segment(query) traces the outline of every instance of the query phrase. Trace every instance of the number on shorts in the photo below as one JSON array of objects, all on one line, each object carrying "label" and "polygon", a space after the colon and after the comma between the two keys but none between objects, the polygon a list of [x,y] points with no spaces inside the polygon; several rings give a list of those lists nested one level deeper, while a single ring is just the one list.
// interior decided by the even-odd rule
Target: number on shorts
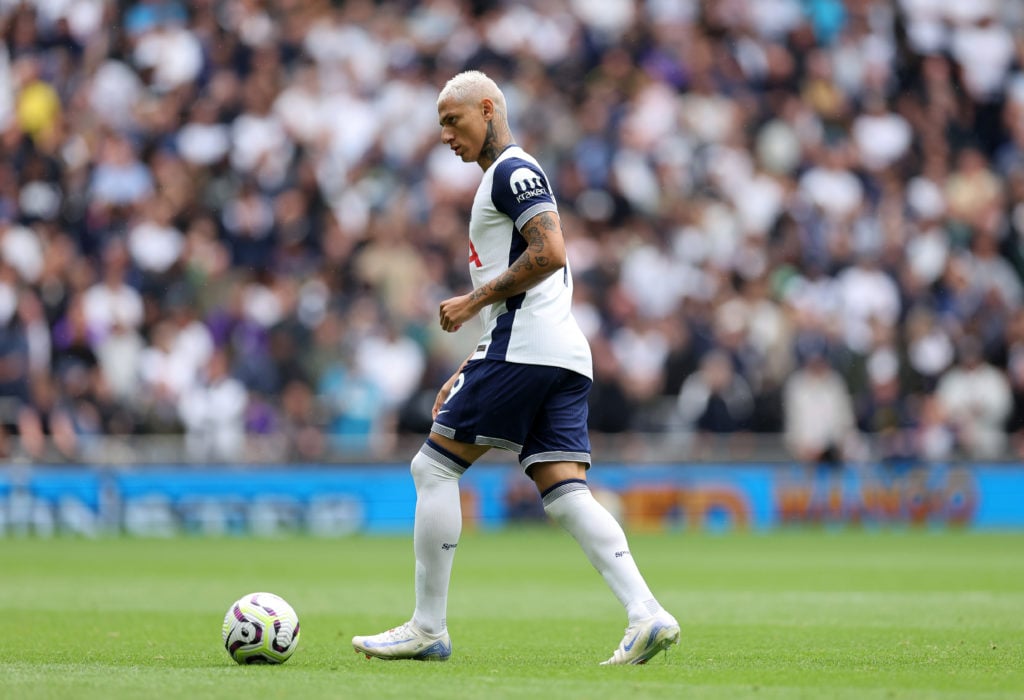
[{"label": "number on shorts", "polygon": [[460,373],[457,378],[444,402],[445,403],[453,397],[462,387],[464,383],[464,373]]}]

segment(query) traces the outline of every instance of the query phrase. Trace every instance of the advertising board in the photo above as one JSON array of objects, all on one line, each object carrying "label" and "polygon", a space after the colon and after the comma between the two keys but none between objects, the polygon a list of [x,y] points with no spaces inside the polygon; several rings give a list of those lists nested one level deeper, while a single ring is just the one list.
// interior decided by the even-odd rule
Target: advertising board
[{"label": "advertising board", "polygon": [[[310,465],[269,467],[220,466],[203,469],[170,465],[126,470],[84,466],[55,468],[0,467],[0,535],[120,534],[139,536],[279,534],[298,533],[329,537],[356,533],[395,534],[411,532],[416,495],[407,465],[369,464],[349,466]],[[590,472],[590,484],[595,493],[630,530],[717,530],[817,526],[862,526],[963,527],[983,529],[1024,529],[1024,465],[961,465],[892,470],[880,465],[823,470],[792,466],[743,464],[713,465],[673,464],[640,465],[598,464]],[[533,484],[514,467],[482,464],[470,469],[460,482],[465,526],[489,529],[545,519]]]}]

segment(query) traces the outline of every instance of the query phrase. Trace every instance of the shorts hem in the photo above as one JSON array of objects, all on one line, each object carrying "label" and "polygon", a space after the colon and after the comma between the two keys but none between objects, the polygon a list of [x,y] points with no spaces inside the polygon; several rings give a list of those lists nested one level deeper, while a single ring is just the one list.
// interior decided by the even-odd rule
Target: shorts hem
[{"label": "shorts hem", "polygon": [[484,445],[503,449],[514,452],[520,452],[524,446],[505,439],[485,436],[476,436],[474,443],[480,445]]},{"label": "shorts hem", "polygon": [[586,452],[554,451],[531,454],[519,462],[524,470],[537,463],[546,462],[555,462],[570,461],[583,463],[588,470],[591,465],[591,455]]},{"label": "shorts hem", "polygon": [[457,429],[434,422],[431,427],[431,432],[439,434],[452,440],[484,446],[494,447],[514,452],[521,452],[523,448],[522,445],[503,438],[475,435],[468,440],[460,438]]},{"label": "shorts hem", "polygon": [[434,422],[431,427],[430,432],[436,433],[453,440],[456,440],[456,429]]}]

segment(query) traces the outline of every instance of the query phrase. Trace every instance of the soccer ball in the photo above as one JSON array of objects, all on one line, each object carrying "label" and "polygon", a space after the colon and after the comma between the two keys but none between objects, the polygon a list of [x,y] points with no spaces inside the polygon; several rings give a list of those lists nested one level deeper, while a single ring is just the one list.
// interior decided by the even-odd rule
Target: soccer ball
[{"label": "soccer ball", "polygon": [[283,664],[293,653],[298,645],[300,634],[299,619],[293,608],[279,596],[264,592],[256,592],[244,596],[230,606],[225,616],[222,628],[224,646],[231,657],[239,664]]}]

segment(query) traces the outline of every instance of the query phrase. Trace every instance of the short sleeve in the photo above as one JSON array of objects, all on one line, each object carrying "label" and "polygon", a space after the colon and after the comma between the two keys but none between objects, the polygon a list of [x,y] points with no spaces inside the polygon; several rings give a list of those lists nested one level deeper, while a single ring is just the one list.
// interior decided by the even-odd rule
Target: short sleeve
[{"label": "short sleeve", "polygon": [[497,164],[492,183],[492,201],[496,209],[509,217],[515,224],[517,231],[532,217],[543,211],[557,211],[557,207],[551,192],[549,184],[542,170],[532,163],[520,158],[509,158]]}]

